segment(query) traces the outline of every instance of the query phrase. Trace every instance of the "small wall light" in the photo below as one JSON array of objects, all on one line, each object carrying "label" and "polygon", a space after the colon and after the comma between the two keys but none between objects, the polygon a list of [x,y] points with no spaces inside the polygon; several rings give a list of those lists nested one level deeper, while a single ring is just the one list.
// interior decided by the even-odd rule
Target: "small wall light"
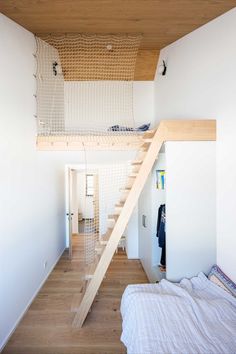
[{"label": "small wall light", "polygon": [[166,63],[163,59],[162,61],[162,65],[161,63],[158,67],[158,73],[163,76],[166,75],[167,68]]},{"label": "small wall light", "polygon": [[107,44],[106,49],[109,51],[113,51],[113,48],[112,44]]}]

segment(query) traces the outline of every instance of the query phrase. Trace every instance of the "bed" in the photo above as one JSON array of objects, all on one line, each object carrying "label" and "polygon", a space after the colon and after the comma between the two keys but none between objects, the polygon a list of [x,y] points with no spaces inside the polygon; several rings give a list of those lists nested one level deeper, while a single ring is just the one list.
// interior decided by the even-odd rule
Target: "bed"
[{"label": "bed", "polygon": [[121,340],[127,348],[127,354],[224,354],[236,354],[236,298],[231,294],[212,282],[202,272],[198,276],[191,279],[184,279],[178,284],[172,283],[166,280],[162,280],[159,284],[151,284],[129,285],[124,292],[121,303],[121,311],[123,322]]}]

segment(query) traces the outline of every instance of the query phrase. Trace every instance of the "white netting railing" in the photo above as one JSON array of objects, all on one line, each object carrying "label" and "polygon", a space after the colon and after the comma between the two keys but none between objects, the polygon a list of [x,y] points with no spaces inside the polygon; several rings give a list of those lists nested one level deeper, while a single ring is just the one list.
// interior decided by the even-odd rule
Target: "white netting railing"
[{"label": "white netting railing", "polygon": [[37,50],[36,54],[37,64],[36,78],[37,86],[37,91],[36,95],[37,103],[37,127],[38,135],[53,135],[53,133],[58,133],[65,131],[64,110],[64,79],[62,73],[58,71],[56,76],[54,68],[60,66],[61,67],[60,60],[57,49],[45,42],[37,38]]},{"label": "white netting railing", "polygon": [[129,143],[136,139],[136,147],[142,137],[130,136],[136,134],[133,107],[133,84],[136,60],[141,38],[141,35],[100,35],[69,34],[65,35],[45,35],[40,38],[36,37],[37,49],[36,53],[37,69],[36,73],[37,91],[37,132],[39,137],[49,138],[51,142],[65,138],[66,142],[75,141],[83,136],[81,144],[84,148],[84,167],[78,175],[81,179],[77,186],[83,187],[87,175],[93,176],[94,186],[94,195],[87,195],[84,188],[79,199],[79,208],[75,212],[82,215],[78,228],[78,233],[83,239],[83,251],[81,257],[86,266],[96,263],[98,256],[96,248],[99,240],[107,233],[108,229],[112,230],[113,218],[108,216],[115,213],[115,205],[120,201],[125,200],[126,196],[121,190],[128,184],[132,185],[133,179],[128,178],[131,168],[130,161],[115,163],[115,156],[110,165],[99,165],[93,168],[87,159],[85,146],[94,145],[94,139],[101,147],[111,140],[111,144],[123,145],[125,139],[124,135],[128,135]]},{"label": "white netting railing", "polygon": [[80,174],[82,178],[86,178],[86,175],[92,176],[94,185],[94,193],[92,197],[88,197],[83,200],[84,205],[82,206],[87,216],[83,219],[82,226],[80,229],[84,236],[85,258],[85,263],[88,265],[93,263],[97,260],[96,246],[106,233],[113,228],[115,222],[109,221],[109,217],[115,213],[115,206],[122,198],[122,189],[126,186],[131,168],[130,161],[126,162],[99,166],[94,170],[87,165],[84,174]]},{"label": "white netting railing", "polygon": [[37,50],[36,54],[37,66],[36,78],[37,82],[37,107],[38,135],[48,136],[55,135],[74,135],[83,133],[92,134],[133,134],[130,130],[115,131],[110,128],[116,125],[131,128],[135,127],[133,111],[133,84],[137,54],[141,38],[141,35],[95,35],[70,34],[66,35],[54,35],[42,36],[42,40],[36,36]]}]

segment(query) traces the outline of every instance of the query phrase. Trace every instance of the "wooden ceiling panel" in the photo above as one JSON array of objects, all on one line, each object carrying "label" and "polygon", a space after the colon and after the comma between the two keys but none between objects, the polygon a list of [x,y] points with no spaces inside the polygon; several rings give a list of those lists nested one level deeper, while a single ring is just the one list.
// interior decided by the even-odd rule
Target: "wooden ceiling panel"
[{"label": "wooden ceiling panel", "polygon": [[142,48],[156,49],[160,49],[171,43],[179,38],[227,11],[236,6],[236,0],[19,0],[0,0],[0,11],[4,14],[34,33],[61,33],[70,32],[103,33],[130,33],[139,32],[143,34]]},{"label": "wooden ceiling panel", "polygon": [[135,80],[153,80],[159,51],[164,47],[194,30],[204,24],[236,6],[236,0],[0,0],[0,11],[4,14],[30,31],[36,34],[57,33],[95,33],[99,34],[124,33],[141,33],[143,37],[137,60],[135,76]]}]

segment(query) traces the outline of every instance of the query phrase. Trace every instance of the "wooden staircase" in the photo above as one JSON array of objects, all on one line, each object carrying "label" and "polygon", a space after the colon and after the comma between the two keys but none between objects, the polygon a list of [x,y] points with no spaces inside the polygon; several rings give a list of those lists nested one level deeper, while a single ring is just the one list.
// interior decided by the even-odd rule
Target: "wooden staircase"
[{"label": "wooden staircase", "polygon": [[90,267],[89,274],[86,275],[87,285],[82,298],[75,315],[73,323],[73,327],[81,328],[92,304],[110,263],[129,220],[151,170],[163,144],[166,141],[212,141],[216,140],[216,122],[213,120],[176,120],[172,121],[168,120],[161,122],[155,131],[148,131],[143,137],[143,142],[139,150],[139,154],[138,159],[132,162],[133,170],[129,178],[129,184],[122,190],[123,194],[120,201],[115,206],[115,214],[109,216],[111,225],[107,232],[102,238],[96,247],[98,256],[95,263]]}]

